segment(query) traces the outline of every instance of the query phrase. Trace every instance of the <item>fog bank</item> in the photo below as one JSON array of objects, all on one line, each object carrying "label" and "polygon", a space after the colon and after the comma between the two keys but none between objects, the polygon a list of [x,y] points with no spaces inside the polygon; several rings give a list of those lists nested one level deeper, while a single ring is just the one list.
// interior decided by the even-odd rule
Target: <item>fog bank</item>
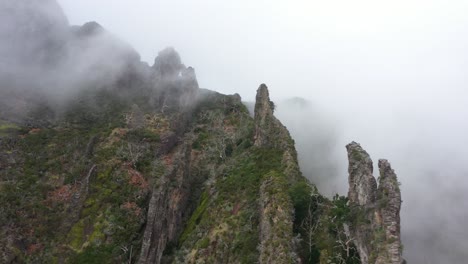
[{"label": "fog bank", "polygon": [[[467,165],[468,150],[466,149],[468,128],[464,123],[468,116],[468,107],[462,104],[464,98],[428,96],[422,99],[414,98],[405,104],[394,105],[395,101],[400,101],[398,96],[387,96],[385,101],[378,101],[379,98],[362,98],[357,94],[341,101],[339,106],[319,97],[299,106],[296,102],[291,105],[291,101],[278,103],[277,116],[286,124],[295,140],[303,173],[313,182],[317,184],[323,193],[330,196],[336,192],[347,196],[347,161],[345,145],[354,140],[360,143],[369,153],[375,164],[381,158],[389,159],[400,180],[403,201],[401,214],[402,238],[404,246],[404,256],[411,263],[465,263],[468,254],[464,248],[468,236],[464,219],[468,218]],[[378,172],[374,170],[374,175],[378,177]],[[377,101],[379,105],[371,106]]]}]

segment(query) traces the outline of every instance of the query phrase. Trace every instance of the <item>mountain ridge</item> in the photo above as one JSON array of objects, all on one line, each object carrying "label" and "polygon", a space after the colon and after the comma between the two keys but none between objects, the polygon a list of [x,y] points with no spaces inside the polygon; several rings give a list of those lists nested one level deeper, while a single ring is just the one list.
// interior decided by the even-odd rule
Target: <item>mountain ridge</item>
[{"label": "mountain ridge", "polygon": [[[96,22],[88,23],[79,28],[70,28],[63,18],[59,27],[79,36],[58,40],[70,43],[62,49],[44,49],[37,59],[15,65],[20,68],[33,65],[41,74],[25,72],[28,77],[44,76],[44,83],[34,79],[18,82],[4,70],[0,75],[0,82],[9,89],[1,89],[2,101],[0,120],[0,208],[1,235],[0,257],[6,263],[326,263],[397,263],[402,261],[399,233],[399,188],[393,184],[397,179],[387,162],[382,161],[381,186],[354,181],[356,173],[372,182],[372,170],[360,163],[369,159],[361,149],[355,154],[349,150],[350,174],[350,197],[335,196],[332,200],[322,196],[314,185],[303,176],[298,165],[295,144],[287,129],[274,115],[275,108],[266,85],[262,83],[257,91],[253,118],[238,94],[226,95],[199,88],[194,69],[183,64],[179,55],[172,47],[159,52],[152,67],[142,64],[136,51],[110,37]],[[58,66],[65,66],[62,77],[41,69],[55,59]],[[20,32],[18,38],[29,38],[40,43],[49,41],[36,33]],[[356,203],[355,188],[372,198],[368,203]],[[383,223],[373,219],[374,211],[365,211],[377,203]],[[61,89],[68,95],[56,97],[55,92]],[[85,57],[78,63],[69,63],[79,57]],[[25,6],[11,5],[21,12]],[[73,54],[72,60],[62,54]]]}]

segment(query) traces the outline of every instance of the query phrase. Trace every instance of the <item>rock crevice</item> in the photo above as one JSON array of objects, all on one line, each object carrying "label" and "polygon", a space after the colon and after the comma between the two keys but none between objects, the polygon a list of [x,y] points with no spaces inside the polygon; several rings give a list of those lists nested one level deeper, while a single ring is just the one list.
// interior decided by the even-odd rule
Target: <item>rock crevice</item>
[{"label": "rock crevice", "polygon": [[146,228],[143,236],[142,247],[138,262],[139,264],[154,263],[161,263],[161,259],[168,243],[175,243],[182,230],[183,224],[186,217],[184,213],[189,204],[191,180],[190,167],[190,156],[191,150],[189,146],[183,145],[174,156],[175,160],[171,170],[164,176],[153,190],[148,209]]}]

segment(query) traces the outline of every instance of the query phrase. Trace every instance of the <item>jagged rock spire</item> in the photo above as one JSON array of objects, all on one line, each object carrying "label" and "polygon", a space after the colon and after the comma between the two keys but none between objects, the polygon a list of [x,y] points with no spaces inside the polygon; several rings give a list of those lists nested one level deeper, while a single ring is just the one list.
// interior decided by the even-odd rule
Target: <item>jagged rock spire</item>
[{"label": "jagged rock spire", "polygon": [[260,120],[264,122],[266,118],[273,116],[274,106],[273,102],[270,101],[269,92],[267,87],[265,84],[261,84],[257,91],[255,107],[255,118],[256,120]]},{"label": "jagged rock spire", "polygon": [[189,67],[181,71],[182,84],[185,86],[186,89],[198,89],[199,87],[195,72],[195,71],[193,67]]},{"label": "jagged rock spire", "polygon": [[384,259],[380,262],[375,263],[388,263],[397,264],[402,263],[401,252],[400,221],[400,212],[402,200],[401,199],[401,194],[397,177],[389,162],[387,160],[381,159],[378,163],[380,173],[378,193],[380,211],[382,220],[382,225],[385,231],[385,236],[387,240],[386,249],[387,255],[389,262]]},{"label": "jagged rock spire", "polygon": [[286,174],[292,179],[296,179],[300,173],[297,163],[297,153],[294,145],[294,141],[291,137],[288,130],[274,115],[274,103],[270,100],[268,88],[265,84],[261,84],[257,91],[254,115],[255,128],[254,141],[255,146],[271,148],[277,148],[284,151],[282,162],[287,170]]},{"label": "jagged rock spire", "polygon": [[280,146],[285,147],[286,144],[283,144],[285,140],[290,139],[289,133],[286,128],[282,125],[280,121],[276,119],[273,114],[274,110],[274,103],[270,100],[268,88],[265,84],[261,84],[257,91],[254,115],[255,125],[255,133],[254,144],[257,146],[270,146],[268,147]]},{"label": "jagged rock spire", "polygon": [[170,47],[159,52],[152,67],[153,81],[157,91],[156,93],[161,107],[161,111],[164,112],[166,108],[171,109],[187,110],[191,109],[196,101],[195,98],[199,88],[194,68],[185,66],[182,62],[180,56],[174,48]]},{"label": "jagged rock spire", "polygon": [[401,194],[399,189],[397,177],[387,160],[379,160],[379,167],[380,173],[378,189],[377,183],[373,175],[373,166],[372,161],[367,152],[356,142],[352,142],[346,146],[348,152],[349,166],[349,188],[348,197],[350,202],[350,206],[356,221],[350,225],[350,230],[361,259],[361,263],[366,264],[398,264],[403,263],[400,235],[400,220]]},{"label": "jagged rock spire", "polygon": [[349,175],[349,190],[348,197],[351,203],[360,205],[362,206],[374,203],[376,198],[375,196],[377,187],[376,181],[373,175],[373,164],[371,159],[367,152],[356,142],[352,142],[346,146],[348,153],[349,165],[348,169]]},{"label": "jagged rock spire", "polygon": [[152,67],[154,76],[156,82],[162,82],[163,85],[167,85],[171,86],[178,87],[182,90],[195,90],[199,88],[194,68],[192,67],[186,67],[182,62],[180,56],[176,50],[171,47],[169,47],[159,52]]}]

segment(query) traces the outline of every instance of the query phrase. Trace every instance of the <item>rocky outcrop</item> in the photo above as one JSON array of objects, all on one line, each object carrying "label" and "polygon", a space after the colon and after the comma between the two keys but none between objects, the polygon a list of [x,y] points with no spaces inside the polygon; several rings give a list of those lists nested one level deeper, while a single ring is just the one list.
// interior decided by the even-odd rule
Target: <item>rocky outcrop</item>
[{"label": "rocky outcrop", "polygon": [[384,227],[386,241],[385,248],[386,254],[385,258],[378,259],[375,263],[388,263],[397,264],[402,263],[401,252],[400,222],[401,196],[397,177],[389,162],[383,159],[378,162],[380,173],[378,195],[378,206],[380,209],[381,222],[383,229]]},{"label": "rocky outcrop", "polygon": [[274,103],[270,101],[268,88],[265,84],[261,84],[257,91],[254,115],[255,123],[255,128],[254,145],[264,147],[279,147],[283,148],[287,146],[290,142],[286,142],[290,139],[289,133],[287,130],[273,114],[274,110]]},{"label": "rocky outcrop", "polygon": [[281,176],[275,177],[267,174],[263,179],[260,190],[260,263],[295,263],[297,260],[295,256],[292,233],[294,216],[293,209],[290,198],[286,192],[288,184],[292,184],[299,179],[301,175],[297,161],[297,155],[293,141],[286,127],[273,115],[274,109],[274,103],[270,101],[268,89],[266,85],[262,84],[257,91],[254,118],[255,126],[254,145],[258,147],[276,149],[282,151],[282,158],[281,163],[282,167]]},{"label": "rocky outcrop", "polygon": [[153,67],[155,73],[157,78],[172,80],[176,79],[185,67],[182,63],[179,55],[174,48],[170,47],[158,52],[158,55],[155,60]]},{"label": "rocky outcrop", "polygon": [[294,144],[294,140],[292,139],[288,130],[274,115],[274,103],[270,100],[268,88],[265,84],[261,84],[257,91],[254,115],[255,128],[254,141],[254,145],[259,147],[276,148],[283,151],[283,158],[282,163],[285,168],[285,173],[289,179],[294,180],[298,178],[301,173],[297,161],[297,153]]},{"label": "rocky outcrop", "polygon": [[349,187],[348,198],[356,219],[355,223],[351,224],[351,234],[354,239],[354,242],[359,252],[360,259],[363,264],[369,263],[369,256],[372,251],[370,241],[372,241],[373,231],[373,227],[366,223],[373,222],[373,216],[372,212],[375,205],[377,185],[373,173],[373,164],[371,159],[366,151],[362,149],[358,143],[353,142],[346,146],[348,152],[349,168],[348,166],[349,178],[348,177]]},{"label": "rocky outcrop", "polygon": [[403,262],[400,235],[400,218],[401,196],[396,175],[387,160],[379,160],[380,177],[379,178],[379,187],[373,175],[373,163],[367,152],[355,141],[346,146],[348,152],[349,166],[349,190],[348,197],[354,221],[350,225],[350,230],[354,243],[358,250],[362,264],[382,264],[386,263],[399,264]]},{"label": "rocky outcrop", "polygon": [[184,220],[187,217],[185,213],[189,205],[189,199],[191,194],[190,159],[191,148],[187,145],[183,145],[174,158],[175,160],[170,170],[165,176],[161,178],[156,187],[154,187],[148,208],[148,212],[146,226],[143,237],[142,247],[138,261],[139,264],[160,263],[164,251],[169,243],[175,243],[183,227]]},{"label": "rocky outcrop", "polygon": [[363,206],[371,205],[375,203],[377,186],[376,180],[373,175],[373,164],[371,159],[366,151],[362,149],[358,143],[353,142],[347,146],[349,163],[348,171],[349,173],[349,183],[350,187],[348,197],[351,203]]},{"label": "rocky outcrop", "polygon": [[172,111],[190,111],[194,104],[199,88],[194,68],[185,66],[181,61],[180,56],[174,48],[169,47],[159,52],[152,67],[152,74],[153,84],[155,92],[155,97],[159,100],[158,104],[161,105],[161,112]]}]

